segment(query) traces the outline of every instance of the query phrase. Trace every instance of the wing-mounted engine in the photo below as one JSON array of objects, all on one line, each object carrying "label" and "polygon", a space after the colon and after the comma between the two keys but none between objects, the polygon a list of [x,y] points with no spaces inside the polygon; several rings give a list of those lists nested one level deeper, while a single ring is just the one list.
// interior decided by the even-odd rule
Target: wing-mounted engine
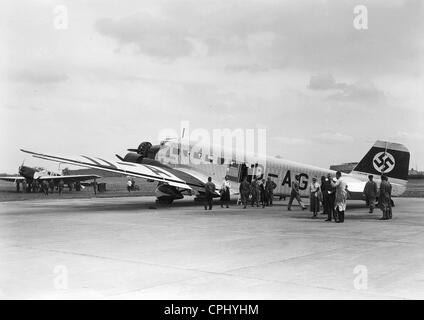
[{"label": "wing-mounted engine", "polygon": [[155,191],[155,192],[157,199],[157,203],[166,204],[172,204],[173,201],[176,200],[184,198],[182,194],[176,187],[168,185],[169,184],[163,184],[159,183]]}]

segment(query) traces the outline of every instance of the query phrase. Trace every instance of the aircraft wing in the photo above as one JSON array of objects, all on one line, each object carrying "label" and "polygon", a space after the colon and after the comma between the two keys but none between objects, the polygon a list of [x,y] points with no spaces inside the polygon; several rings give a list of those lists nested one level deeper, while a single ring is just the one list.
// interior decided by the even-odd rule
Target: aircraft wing
[{"label": "aircraft wing", "polygon": [[348,187],[349,192],[360,193],[362,193],[364,189],[365,185],[367,181],[364,181],[352,176],[343,176],[342,178],[346,183]]},{"label": "aircraft wing", "polygon": [[21,176],[10,176],[8,177],[0,177],[0,180],[2,180],[10,182],[21,181],[25,180],[25,178]]},{"label": "aircraft wing", "polygon": [[83,181],[96,179],[101,178],[101,176],[95,175],[63,175],[61,176],[41,176],[36,179],[39,180],[49,180],[58,181],[63,180],[65,184],[74,183],[78,181]]},{"label": "aircraft wing", "polygon": [[127,176],[137,177],[162,182],[183,189],[191,189],[191,187],[187,185],[186,181],[179,178],[165,168],[152,165],[133,163],[121,161],[107,160],[96,157],[91,157],[82,155],[78,156],[63,156],[39,153],[21,149],[21,151],[30,154],[34,157],[61,163],[65,163],[78,166],[92,168],[110,172],[118,173]]}]

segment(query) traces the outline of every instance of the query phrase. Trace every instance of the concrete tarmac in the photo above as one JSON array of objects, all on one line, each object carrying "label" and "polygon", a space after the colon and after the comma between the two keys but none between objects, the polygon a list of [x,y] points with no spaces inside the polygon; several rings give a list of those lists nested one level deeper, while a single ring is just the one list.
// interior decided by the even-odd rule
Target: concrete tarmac
[{"label": "concrete tarmac", "polygon": [[424,299],[424,199],[412,198],[398,198],[393,212],[394,218],[390,221],[380,221],[381,211],[377,210],[371,215],[360,203],[353,203],[348,208],[344,225],[326,222],[323,214],[313,220],[310,213],[295,206],[291,212],[286,211],[286,201],[277,201],[275,207],[242,209],[234,204],[228,210],[216,206],[209,212],[184,200],[171,207],[156,207],[153,197],[125,198],[18,201],[0,203],[0,298],[47,299],[416,299]]}]

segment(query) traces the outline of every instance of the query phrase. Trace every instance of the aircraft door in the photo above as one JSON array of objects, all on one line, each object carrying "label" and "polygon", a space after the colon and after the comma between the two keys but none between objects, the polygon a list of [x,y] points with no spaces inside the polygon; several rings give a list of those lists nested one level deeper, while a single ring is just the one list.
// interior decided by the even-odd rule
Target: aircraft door
[{"label": "aircraft door", "polygon": [[232,161],[229,165],[227,176],[229,180],[235,182],[240,183],[248,174],[248,169],[245,163],[240,164],[236,163],[238,162]]}]

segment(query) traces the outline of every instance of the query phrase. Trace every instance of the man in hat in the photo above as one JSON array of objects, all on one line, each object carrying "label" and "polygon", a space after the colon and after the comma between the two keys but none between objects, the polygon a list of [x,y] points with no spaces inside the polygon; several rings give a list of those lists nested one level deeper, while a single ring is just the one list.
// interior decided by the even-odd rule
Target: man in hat
[{"label": "man in hat", "polygon": [[215,184],[212,182],[212,178],[210,177],[208,177],[208,182],[206,182],[205,187],[205,202],[204,206],[205,210],[207,210],[209,206],[209,210],[212,210],[212,206],[213,196],[215,192],[216,188]]},{"label": "man in hat", "polygon": [[374,208],[375,206],[375,202],[377,195],[377,185],[375,181],[373,181],[373,175],[368,175],[369,180],[366,184],[363,191],[366,201],[368,207],[369,205],[369,213],[373,213]]},{"label": "man in hat", "polygon": [[275,189],[277,185],[272,181],[270,177],[268,177],[265,186],[265,188],[267,196],[267,205],[272,206],[273,206],[273,202],[274,190]]},{"label": "man in hat", "polygon": [[383,213],[383,217],[379,219],[382,220],[387,220],[392,218],[391,205],[391,195],[392,187],[388,180],[387,176],[383,175],[382,174],[381,179],[381,180],[379,196],[380,209],[381,209]]},{"label": "man in hat", "polygon": [[323,182],[321,186],[321,190],[323,195],[323,202],[324,210],[327,214],[327,219],[324,221],[332,221],[332,218],[334,209],[335,191],[331,184],[331,176],[328,172],[327,176]]},{"label": "man in hat", "polygon": [[313,177],[312,180],[312,182],[310,186],[310,210],[313,214],[314,219],[315,218],[320,209],[319,198],[320,185],[319,185],[317,181],[317,177]]}]

